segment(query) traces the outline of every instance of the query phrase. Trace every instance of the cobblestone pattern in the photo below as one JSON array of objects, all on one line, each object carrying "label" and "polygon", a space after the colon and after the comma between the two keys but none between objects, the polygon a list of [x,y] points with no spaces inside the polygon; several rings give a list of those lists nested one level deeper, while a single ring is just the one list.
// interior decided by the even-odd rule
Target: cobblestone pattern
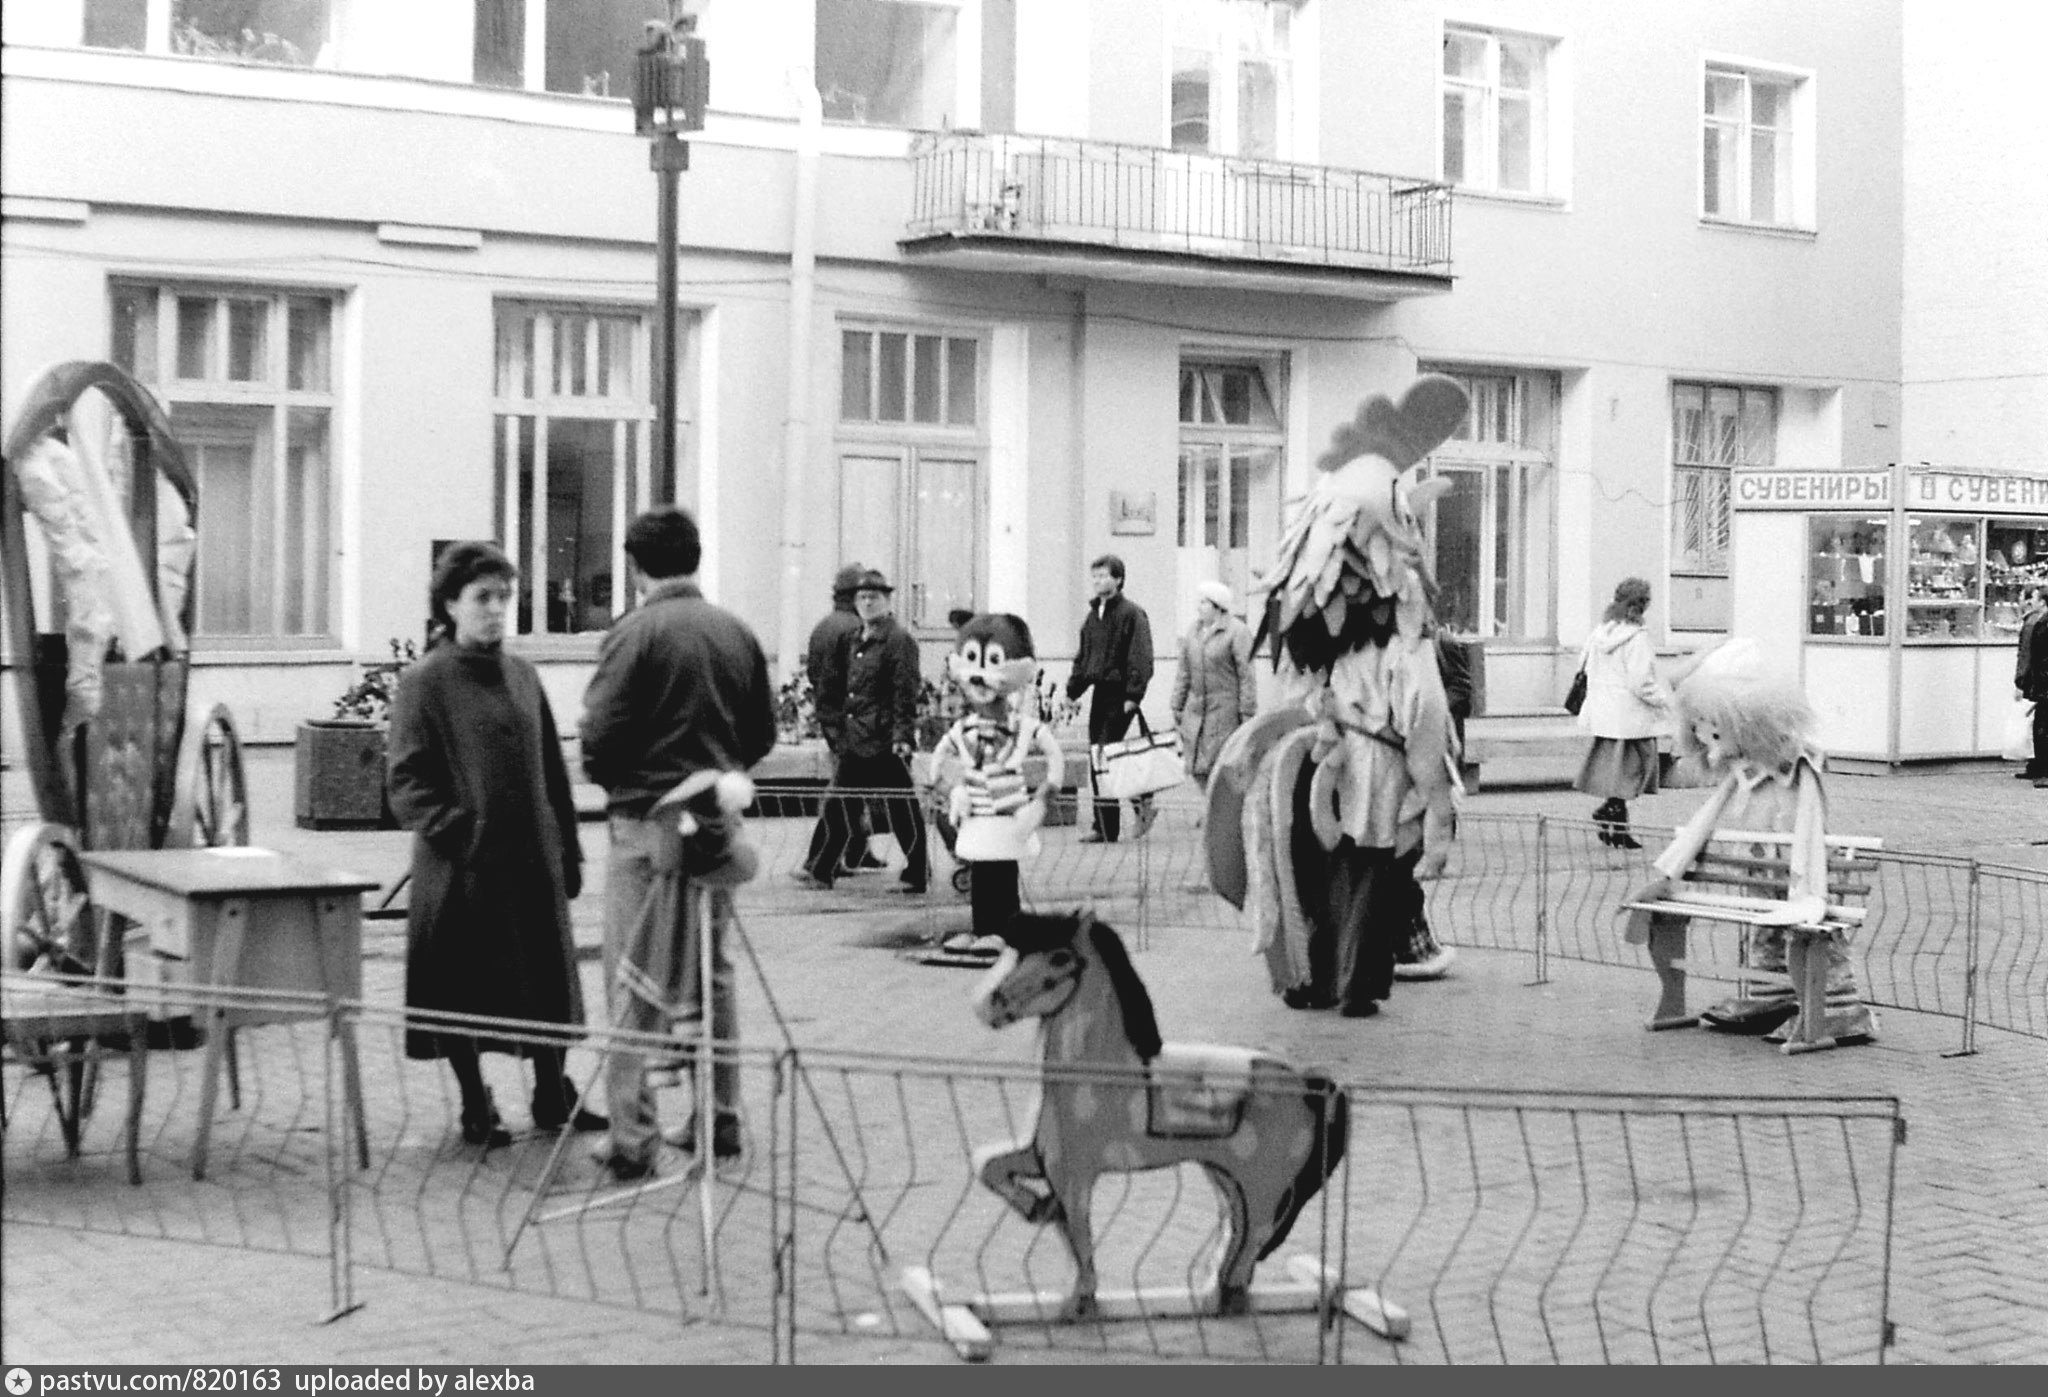
[{"label": "cobblestone pattern", "polygon": [[[2048,1362],[2048,1299],[2038,1262],[2048,1242],[2048,1049],[1987,1027],[1973,1056],[1953,1059],[1954,1021],[1889,1010],[1877,1045],[1787,1060],[1754,1041],[1699,1033],[1643,1034],[1640,1020],[1653,991],[1642,971],[1565,960],[1534,986],[1530,954],[1466,949],[1447,981],[1400,985],[1383,1015],[1365,1023],[1287,1012],[1268,994],[1246,941],[1225,924],[1177,927],[1160,923],[1139,960],[1169,1037],[1250,1043],[1369,1082],[1526,1089],[1899,1095],[1912,1129],[1898,1156],[1891,1312],[1898,1326],[1893,1362]],[[10,1220],[0,1275],[0,1339],[10,1361],[767,1361],[769,1349],[761,1331],[358,1267],[359,1312],[326,1327],[303,1323],[327,1305],[327,1264],[321,1257]],[[907,1048],[1003,1068],[1032,1057],[1028,1035],[987,1033],[964,1008],[970,975],[917,965],[876,949],[915,934],[924,911],[885,891],[888,874],[865,874],[829,896],[763,882],[746,893],[750,934],[783,1017],[772,1017],[760,981],[741,963],[742,1022],[748,1042],[773,1048],[785,1030],[807,1049]],[[1893,850],[1925,850],[2038,869],[2048,862],[2048,804],[1995,770],[1887,777],[1830,776],[1833,827],[1881,836]],[[254,753],[255,842],[379,876],[394,910],[402,907],[406,835],[381,832],[308,833],[290,826],[290,754]],[[896,1336],[799,1334],[797,1357],[804,1362],[949,1362],[944,1346],[909,1328]],[[403,923],[367,924],[365,980],[372,1001],[392,1004],[402,991]],[[1583,818],[1586,800],[1568,792],[1484,792],[1467,812]],[[995,1361],[1118,1361],[1118,1352],[1044,1347],[1007,1335]],[[1672,824],[1690,812],[1696,793],[1672,792],[1636,804],[1638,821]],[[600,872],[575,908],[578,946],[594,954],[603,885]],[[2026,935],[2044,923],[2026,901],[2008,903],[2001,935]],[[37,1134],[14,1110],[19,1088],[9,1080],[8,1155]],[[602,823],[583,827],[592,871],[602,870]],[[89,1123],[87,1165],[109,1144],[107,1119]],[[603,1003],[593,958],[584,964],[592,1005]],[[516,1094],[492,1059],[501,1099]],[[571,1067],[581,1077],[592,1064],[578,1051]]]}]

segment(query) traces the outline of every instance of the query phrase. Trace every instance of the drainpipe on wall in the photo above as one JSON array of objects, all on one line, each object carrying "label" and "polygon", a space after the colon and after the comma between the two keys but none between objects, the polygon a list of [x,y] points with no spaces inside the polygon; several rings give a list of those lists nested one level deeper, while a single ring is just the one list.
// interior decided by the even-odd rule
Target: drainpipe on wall
[{"label": "drainpipe on wall", "polygon": [[784,427],[778,637],[778,680],[786,683],[798,670],[802,654],[802,590],[807,494],[803,483],[810,445],[809,420],[812,393],[813,299],[815,284],[816,191],[822,127],[822,108],[811,69],[794,68],[789,75],[799,117],[795,153],[789,294],[789,369]]}]

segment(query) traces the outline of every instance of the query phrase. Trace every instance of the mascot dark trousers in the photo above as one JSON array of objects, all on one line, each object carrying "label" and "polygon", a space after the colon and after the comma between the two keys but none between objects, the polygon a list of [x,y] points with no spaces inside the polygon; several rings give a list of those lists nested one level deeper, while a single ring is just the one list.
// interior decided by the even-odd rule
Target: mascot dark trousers
[{"label": "mascot dark trousers", "polygon": [[1424,901],[1414,872],[1421,858],[1421,847],[1399,856],[1392,849],[1360,847],[1345,835],[1334,850],[1324,850],[1313,829],[1309,795],[1315,767],[1305,763],[1295,791],[1291,851],[1300,903],[1314,928],[1309,947],[1310,1003],[1357,1011],[1390,997],[1397,947],[1407,938]]},{"label": "mascot dark trousers", "polygon": [[[1091,688],[1088,721],[1088,736],[1091,746],[1117,742],[1126,736],[1135,716],[1134,712],[1125,710],[1126,694],[1122,687],[1098,684]],[[1098,799],[1093,802],[1093,819],[1095,831],[1106,841],[1115,842],[1120,836],[1120,803],[1113,799]]]},{"label": "mascot dark trousers", "polygon": [[976,935],[1000,935],[1021,908],[1019,864],[1013,861],[978,861],[971,864],[971,924]]}]

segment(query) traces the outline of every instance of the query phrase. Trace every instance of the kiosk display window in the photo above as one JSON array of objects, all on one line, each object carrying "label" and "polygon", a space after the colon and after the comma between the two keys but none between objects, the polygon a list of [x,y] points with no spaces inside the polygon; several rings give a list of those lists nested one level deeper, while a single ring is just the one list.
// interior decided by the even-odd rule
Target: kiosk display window
[{"label": "kiosk display window", "polygon": [[2022,613],[2021,601],[2026,587],[2048,585],[2048,520],[1992,521],[1987,521],[1986,530],[1984,599],[1986,636],[2016,641]]},{"label": "kiosk display window", "polygon": [[1889,523],[1883,518],[1817,515],[1809,517],[1809,635],[1880,637],[1886,635],[1886,551]]},{"label": "kiosk display window", "polygon": [[1906,585],[1907,639],[1975,639],[1982,633],[1982,519],[1976,518],[1916,516],[1908,518],[1909,544]]}]

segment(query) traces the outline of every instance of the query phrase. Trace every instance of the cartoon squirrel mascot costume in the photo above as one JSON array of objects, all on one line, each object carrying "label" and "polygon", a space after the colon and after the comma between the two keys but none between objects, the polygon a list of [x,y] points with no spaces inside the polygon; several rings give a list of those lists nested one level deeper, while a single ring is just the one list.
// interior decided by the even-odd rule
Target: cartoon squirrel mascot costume
[{"label": "cartoon squirrel mascot costume", "polygon": [[1696,1021],[1727,1032],[1763,1034],[1776,1043],[1789,1038],[1797,1008],[1793,988],[1809,955],[1827,956],[1825,1036],[1838,1044],[1873,1041],[1878,1027],[1875,1013],[1860,1000],[1843,930],[1836,929],[1823,944],[1789,937],[1785,927],[1821,922],[1827,905],[1826,805],[1819,752],[1813,743],[1814,715],[1799,688],[1768,670],[1756,643],[1736,638],[1710,651],[1675,689],[1676,750],[1680,770],[1699,769],[1716,788],[1653,864],[1660,878],[1637,892],[1631,902],[1665,899],[1717,830],[1789,833],[1789,881],[1781,923],[1750,928],[1748,968],[1768,978],[1752,995],[1720,1002],[1694,1019],[1685,1013],[1685,953],[1690,922],[1686,917],[1636,910],[1626,919],[1625,940],[1647,945],[1663,989],[1650,1029],[1688,1026]]},{"label": "cartoon squirrel mascot costume", "polygon": [[1254,651],[1270,636],[1287,701],[1243,725],[1226,744],[1210,782],[1205,830],[1212,888],[1253,915],[1256,947],[1264,956],[1273,988],[1292,1008],[1337,1008],[1348,1017],[1370,1016],[1390,992],[1396,962],[1417,927],[1423,899],[1417,881],[1441,874],[1455,830],[1456,741],[1432,637],[1432,595],[1417,512],[1446,488],[1442,482],[1415,484],[1407,473],[1465,421],[1468,395],[1448,377],[1424,376],[1396,403],[1381,394],[1367,399],[1317,462],[1317,482],[1280,544],[1274,569],[1253,588],[1269,594]]},{"label": "cartoon squirrel mascot costume", "polygon": [[[945,949],[995,957],[1003,946],[999,933],[1020,909],[1019,862],[1037,851],[1037,833],[1062,778],[1062,754],[1049,726],[1039,720],[1036,681],[1040,670],[1029,628],[1021,618],[1004,612],[975,615],[961,627],[946,668],[969,708],[933,748],[933,764],[956,832],[954,857],[971,867],[972,936],[956,946],[949,937]],[[1034,789],[1029,783],[1028,757],[1043,757],[1046,770]]]}]

